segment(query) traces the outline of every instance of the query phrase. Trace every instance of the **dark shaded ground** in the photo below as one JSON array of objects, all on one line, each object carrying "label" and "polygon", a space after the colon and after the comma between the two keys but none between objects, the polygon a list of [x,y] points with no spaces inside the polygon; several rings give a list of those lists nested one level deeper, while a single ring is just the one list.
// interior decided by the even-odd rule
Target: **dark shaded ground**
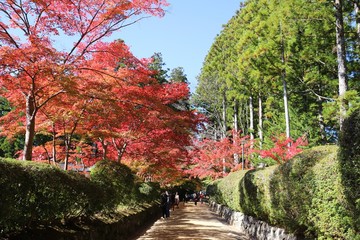
[{"label": "dark shaded ground", "polygon": [[199,240],[203,239],[216,240],[229,240],[233,239],[242,240],[249,240],[250,238],[244,233],[242,233],[234,227],[229,225],[215,213],[211,212],[209,209],[208,204],[203,204],[199,203],[195,206],[193,202],[187,203],[180,203],[180,207],[171,212],[170,218],[166,219],[160,219],[153,224],[150,228],[140,231],[138,237],[133,238],[139,240],[152,240],[157,239],[161,240],[166,239],[193,239]]}]

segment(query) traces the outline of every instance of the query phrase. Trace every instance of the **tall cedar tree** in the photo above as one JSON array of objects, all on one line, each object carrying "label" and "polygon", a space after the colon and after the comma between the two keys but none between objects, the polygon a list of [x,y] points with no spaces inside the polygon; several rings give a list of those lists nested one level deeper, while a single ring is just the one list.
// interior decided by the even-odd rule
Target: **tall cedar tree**
[{"label": "tall cedar tree", "polygon": [[[333,24],[335,20],[333,5],[329,2],[314,2],[310,4],[305,1],[285,1],[281,0],[261,1],[247,0],[242,6],[235,16],[231,19],[217,38],[206,56],[199,80],[198,86],[192,100],[207,113],[215,126],[221,118],[212,116],[219,116],[223,97],[223,91],[217,88],[221,85],[226,84],[227,114],[227,122],[228,128],[239,126],[244,134],[255,133],[253,126],[258,126],[258,136],[264,144],[264,149],[268,148],[266,144],[270,143],[274,132],[279,133],[290,130],[289,121],[285,121],[285,115],[291,115],[291,134],[295,139],[306,133],[312,145],[329,142],[326,135],[339,126],[332,120],[327,118],[329,109],[322,104],[335,101],[338,82],[335,81],[336,75],[336,53],[334,49],[335,29]],[[285,113],[285,102],[281,100],[285,94],[282,80],[286,80],[287,98],[289,105],[288,113]],[[248,102],[253,97],[253,108]],[[337,113],[329,116],[337,117]],[[256,114],[257,109],[257,118],[251,116]],[[358,59],[354,54],[353,59]]]}]

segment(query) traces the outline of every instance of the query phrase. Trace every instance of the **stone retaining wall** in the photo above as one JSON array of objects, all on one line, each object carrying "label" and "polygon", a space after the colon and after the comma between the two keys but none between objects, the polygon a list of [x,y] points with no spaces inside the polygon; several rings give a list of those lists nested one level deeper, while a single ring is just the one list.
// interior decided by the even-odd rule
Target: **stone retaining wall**
[{"label": "stone retaining wall", "polygon": [[210,207],[211,211],[215,212],[228,222],[231,225],[236,226],[239,230],[244,232],[250,235],[253,239],[260,240],[297,240],[301,239],[295,236],[296,235],[286,233],[284,229],[271,226],[265,222],[256,219],[250,216],[244,215],[243,213],[234,211],[227,207],[223,205],[218,204],[214,202],[210,202]]}]

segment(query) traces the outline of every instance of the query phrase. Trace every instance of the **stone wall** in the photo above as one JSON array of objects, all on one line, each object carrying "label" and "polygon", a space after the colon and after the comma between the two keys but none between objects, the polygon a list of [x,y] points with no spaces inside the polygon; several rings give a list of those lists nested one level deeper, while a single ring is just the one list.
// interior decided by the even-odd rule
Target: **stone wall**
[{"label": "stone wall", "polygon": [[239,230],[248,234],[254,239],[259,240],[297,240],[301,239],[295,236],[296,235],[286,233],[284,229],[271,226],[265,222],[256,219],[250,216],[245,215],[240,212],[236,212],[227,207],[223,205],[217,204],[214,202],[210,202],[210,207],[211,211],[215,212],[228,222],[231,225],[236,226]]}]

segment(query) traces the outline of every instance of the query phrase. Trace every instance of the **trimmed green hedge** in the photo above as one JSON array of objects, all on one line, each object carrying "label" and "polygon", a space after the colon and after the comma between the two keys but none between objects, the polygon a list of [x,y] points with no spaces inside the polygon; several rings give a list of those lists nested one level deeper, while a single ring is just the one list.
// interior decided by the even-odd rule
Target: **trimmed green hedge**
[{"label": "trimmed green hedge", "polygon": [[31,162],[7,159],[0,159],[0,236],[12,232],[19,231],[36,226],[62,225],[72,221],[73,219],[88,218],[98,213],[115,212],[119,206],[128,206],[124,208],[129,208],[158,200],[159,192],[159,186],[155,184],[138,182],[127,166],[108,161],[101,161],[96,164],[91,175],[91,180],[82,175],[76,173],[66,172],[50,165]]},{"label": "trimmed green hedge", "polygon": [[349,203],[350,212],[354,215],[351,218],[357,232],[360,233],[360,108],[354,112],[344,121],[342,131],[340,135],[339,142],[340,148],[339,155],[339,159],[341,166],[341,180],[345,188],[345,194],[346,198]]},{"label": "trimmed green hedge", "polygon": [[338,146],[323,146],[307,150],[285,164],[258,170],[244,171],[233,173],[221,180],[216,181],[209,188],[214,200],[233,209],[267,222],[273,225],[284,228],[294,234],[312,239],[355,239],[359,238],[353,223],[355,217],[350,210],[348,201],[345,196],[345,189],[341,179],[341,170],[337,155]]},{"label": "trimmed green hedge", "polygon": [[217,180],[212,184],[208,186],[207,187],[207,191],[206,189],[207,194],[211,196],[213,201],[228,206],[234,210],[239,211],[241,211],[240,202],[240,190],[238,186],[239,183],[238,180],[243,178],[246,172],[244,171],[236,171],[238,172],[233,172],[231,173],[225,178]]},{"label": "trimmed green hedge", "polygon": [[136,177],[126,165],[122,164],[112,161],[103,160],[96,163],[94,168],[91,172],[91,181],[94,182],[104,190],[106,194],[107,203],[111,208],[115,205],[121,205],[136,206],[140,202],[152,202],[158,200],[160,195],[160,187],[159,183],[145,182],[139,181]]},{"label": "trimmed green hedge", "polygon": [[109,207],[112,209],[113,205],[129,203],[134,186],[135,178],[130,169],[126,166],[113,161],[104,161],[104,160],[96,163],[94,168],[91,172],[90,176],[92,181],[96,183],[106,192],[106,197],[108,200]]}]

